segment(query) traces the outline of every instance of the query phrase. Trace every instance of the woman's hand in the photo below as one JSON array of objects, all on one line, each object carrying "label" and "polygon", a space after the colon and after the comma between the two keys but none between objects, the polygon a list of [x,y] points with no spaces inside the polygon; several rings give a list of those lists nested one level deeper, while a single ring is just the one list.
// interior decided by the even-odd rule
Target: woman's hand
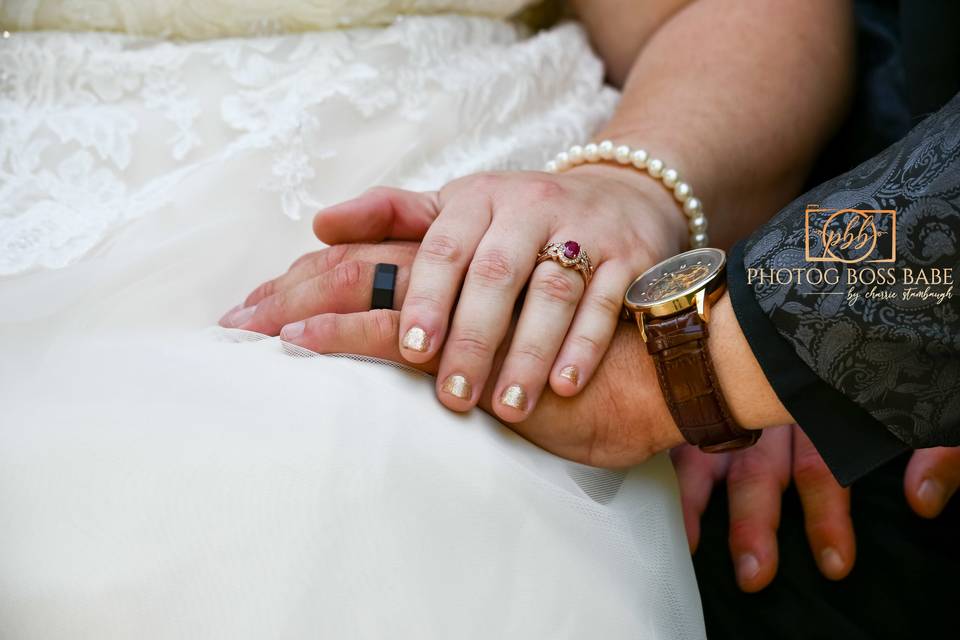
[{"label": "woman's hand", "polygon": [[[231,312],[245,320],[241,325],[251,330],[274,335],[279,333],[282,339],[320,353],[350,353],[403,362],[398,340],[400,313],[390,310],[369,311],[375,264],[383,262],[397,264],[396,306],[404,300],[417,245],[408,241],[367,245],[338,245],[303,256],[285,274],[258,287],[240,307]],[[682,441],[662,398],[653,367],[634,326],[622,323],[614,338],[613,348],[597,369],[590,387],[574,398],[563,398],[545,389],[536,408],[529,408],[525,421],[511,426],[515,431],[545,449],[563,457],[596,466],[625,468]],[[497,404],[490,389],[479,395],[478,405],[492,415]],[[440,357],[412,366],[435,375],[440,367]],[[494,356],[492,365],[495,376],[503,366],[508,342]]]},{"label": "woman's hand", "polygon": [[[318,237],[329,244],[400,239],[422,240],[409,276],[409,286],[400,316],[399,352],[409,363],[422,364],[438,359],[438,397],[450,409],[463,411],[475,406],[485,391],[494,396],[493,412],[507,423],[524,420],[535,407],[547,381],[558,395],[573,396],[591,379],[614,334],[625,290],[638,274],[662,258],[678,252],[687,235],[685,218],[670,193],[655,181],[630,169],[612,166],[581,166],[559,175],[531,172],[479,174],[456,180],[434,194],[380,188],[318,213],[313,226]],[[574,240],[588,253],[597,271],[587,287],[579,272],[551,260],[536,264],[538,253],[547,243]],[[492,375],[494,356],[510,340],[500,373]],[[507,336],[516,304],[524,298],[514,334]]]}]

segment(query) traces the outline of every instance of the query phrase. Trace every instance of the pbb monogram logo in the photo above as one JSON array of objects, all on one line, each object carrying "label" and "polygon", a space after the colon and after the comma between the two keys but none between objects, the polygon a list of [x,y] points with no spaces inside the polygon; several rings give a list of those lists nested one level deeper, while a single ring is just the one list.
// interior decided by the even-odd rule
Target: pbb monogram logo
[{"label": "pbb monogram logo", "polygon": [[805,253],[807,262],[878,263],[890,263],[896,261],[896,214],[895,210],[828,209],[812,203],[805,209]]}]

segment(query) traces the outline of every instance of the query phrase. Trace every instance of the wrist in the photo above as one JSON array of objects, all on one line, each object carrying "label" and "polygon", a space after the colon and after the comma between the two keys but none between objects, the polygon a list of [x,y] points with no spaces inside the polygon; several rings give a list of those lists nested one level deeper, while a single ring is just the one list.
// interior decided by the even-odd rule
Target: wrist
[{"label": "wrist", "polygon": [[579,164],[563,172],[568,175],[588,178],[600,181],[610,181],[631,191],[631,201],[626,205],[632,210],[630,216],[638,236],[645,239],[646,249],[650,254],[651,264],[686,250],[688,242],[687,218],[669,190],[645,173],[627,166],[607,163]]},{"label": "wrist", "polygon": [[708,345],[722,393],[734,420],[744,429],[757,429],[795,422],[770,385],[740,327],[730,301],[729,295],[725,294],[711,308],[710,314]]},{"label": "wrist", "polygon": [[608,385],[605,395],[612,400],[604,404],[613,414],[611,422],[614,431],[621,430],[626,432],[625,444],[619,458],[613,466],[628,466],[639,463],[658,453],[685,443],[685,439],[677,426],[667,405],[660,387],[655,366],[635,324],[622,322],[618,327],[614,340],[605,357],[604,378]]}]

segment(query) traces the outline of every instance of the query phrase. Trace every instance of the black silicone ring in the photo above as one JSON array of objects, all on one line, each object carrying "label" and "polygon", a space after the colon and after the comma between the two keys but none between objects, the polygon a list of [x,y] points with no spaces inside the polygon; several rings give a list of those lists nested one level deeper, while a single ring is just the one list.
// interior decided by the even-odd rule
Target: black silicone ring
[{"label": "black silicone ring", "polygon": [[394,264],[381,263],[376,265],[375,270],[372,295],[371,309],[393,309],[394,295],[398,266]]}]

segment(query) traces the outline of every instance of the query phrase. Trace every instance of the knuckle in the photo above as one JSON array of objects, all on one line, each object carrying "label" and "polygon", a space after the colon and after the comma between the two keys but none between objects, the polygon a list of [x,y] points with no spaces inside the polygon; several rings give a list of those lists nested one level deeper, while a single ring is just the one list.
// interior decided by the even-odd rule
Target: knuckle
[{"label": "knuckle", "polygon": [[578,350],[584,352],[590,356],[596,357],[604,353],[605,349],[605,345],[601,344],[599,340],[590,335],[584,334],[577,334],[570,339],[573,347]]},{"label": "knuckle", "polygon": [[597,292],[589,297],[589,304],[591,309],[607,316],[619,317],[623,304],[623,300],[621,296],[615,296],[608,292]]},{"label": "knuckle", "polygon": [[449,340],[449,346],[453,352],[461,354],[473,359],[485,359],[491,357],[493,351],[489,341],[483,333],[475,329],[461,328],[454,333]]},{"label": "knuckle", "polygon": [[754,455],[747,455],[745,451],[742,455],[735,455],[728,471],[728,481],[731,485],[756,484],[763,484],[776,482],[773,472],[767,461],[760,456]]},{"label": "knuckle", "polygon": [[271,280],[266,282],[265,282],[256,288],[246,299],[245,304],[249,305],[255,300],[263,301],[263,300],[268,299],[275,294],[277,285],[275,280]]},{"label": "knuckle", "polygon": [[502,175],[494,172],[481,172],[465,178],[465,182],[469,184],[475,189],[481,191],[490,191],[496,188],[502,181]]},{"label": "knuckle", "polygon": [[432,291],[419,291],[409,290],[403,302],[403,307],[405,310],[416,309],[427,311],[431,311],[440,308],[440,300],[436,293]]},{"label": "knuckle", "polygon": [[564,271],[550,270],[549,272],[535,279],[531,286],[532,291],[537,295],[548,301],[569,305],[575,304],[579,300],[581,293],[580,287],[570,274]]},{"label": "knuckle", "polygon": [[255,315],[259,317],[282,322],[289,314],[289,310],[292,304],[288,291],[281,291],[267,297],[258,303]]},{"label": "knuckle", "polygon": [[367,343],[377,345],[390,344],[397,341],[399,334],[399,315],[384,309],[370,311],[369,322],[365,324],[365,333],[364,337]]},{"label": "knuckle", "polygon": [[448,199],[459,193],[487,194],[495,192],[498,188],[503,179],[501,175],[494,172],[480,172],[455,179],[446,184],[440,191],[441,198]]},{"label": "knuckle", "polygon": [[458,262],[463,253],[461,243],[451,235],[439,234],[426,239],[420,248],[420,255],[430,263],[449,264]]},{"label": "knuckle", "polygon": [[388,198],[394,193],[394,189],[383,185],[374,185],[366,190],[363,195],[375,198]]},{"label": "knuckle", "polygon": [[500,285],[510,282],[514,277],[516,269],[509,255],[504,251],[497,249],[491,249],[477,255],[474,259],[471,269],[473,276],[485,284]]},{"label": "knuckle", "polygon": [[831,481],[832,477],[816,450],[812,449],[795,454],[793,465],[793,478],[796,483],[802,485],[814,485],[821,484]]},{"label": "knuckle", "polygon": [[567,192],[566,188],[555,179],[544,177],[534,177],[527,180],[524,190],[525,196],[531,201],[537,202],[547,200],[553,200],[565,197]]},{"label": "knuckle", "polygon": [[339,327],[338,316],[334,315],[323,315],[310,319],[306,324],[305,330],[306,340],[311,347],[318,349],[323,349],[327,345],[336,344],[339,337]]},{"label": "knuckle", "polygon": [[[288,271],[292,271],[297,269],[305,264],[310,262],[318,258],[318,253],[309,253],[300,256],[293,261],[288,268]],[[318,252],[321,254],[323,252]]]},{"label": "knuckle", "polygon": [[354,261],[340,263],[333,269],[333,279],[335,288],[339,290],[349,290],[359,286],[362,280],[365,264]]},{"label": "knuckle", "polygon": [[349,245],[334,245],[319,252],[316,256],[319,269],[324,270],[328,270],[344,262],[348,255],[350,249]]},{"label": "knuckle", "polygon": [[515,356],[531,361],[540,366],[552,364],[547,357],[545,350],[539,345],[531,343],[524,343],[513,347],[512,352]]},{"label": "knuckle", "polygon": [[756,518],[754,514],[732,518],[729,525],[729,539],[735,546],[746,547],[752,547],[754,542],[762,535],[764,525]]}]

